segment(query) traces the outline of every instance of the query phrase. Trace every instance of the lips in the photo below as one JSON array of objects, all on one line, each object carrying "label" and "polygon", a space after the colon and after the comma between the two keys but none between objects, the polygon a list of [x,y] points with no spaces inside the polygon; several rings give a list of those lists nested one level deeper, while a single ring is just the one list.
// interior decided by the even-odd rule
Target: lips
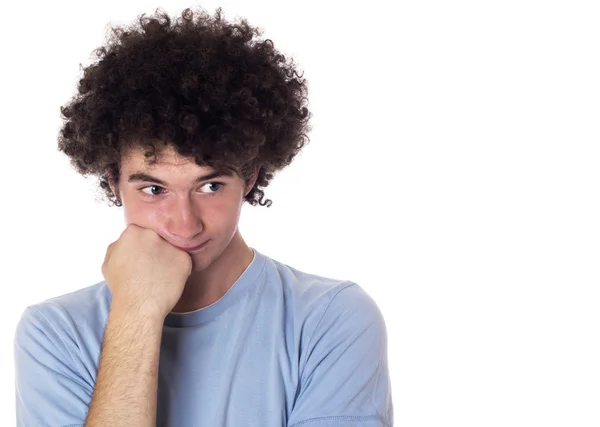
[{"label": "lips", "polygon": [[188,248],[176,246],[179,249],[183,251],[190,252],[197,250],[201,248],[209,242],[207,241],[206,241],[201,244],[197,246]]}]

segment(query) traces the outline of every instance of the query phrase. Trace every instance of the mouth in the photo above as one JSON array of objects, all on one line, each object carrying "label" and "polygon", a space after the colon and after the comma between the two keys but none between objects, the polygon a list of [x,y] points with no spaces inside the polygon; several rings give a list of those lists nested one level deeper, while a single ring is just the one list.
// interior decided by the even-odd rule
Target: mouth
[{"label": "mouth", "polygon": [[207,241],[197,246],[188,248],[175,246],[181,250],[189,253],[191,252],[195,252],[203,248],[208,244],[210,240],[207,240]]}]

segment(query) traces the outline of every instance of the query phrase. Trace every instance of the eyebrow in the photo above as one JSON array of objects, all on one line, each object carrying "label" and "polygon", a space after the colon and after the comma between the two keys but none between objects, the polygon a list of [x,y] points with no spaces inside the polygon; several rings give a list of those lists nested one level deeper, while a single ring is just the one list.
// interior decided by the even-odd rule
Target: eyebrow
[{"label": "eyebrow", "polygon": [[[164,181],[145,173],[139,172],[131,174],[128,178],[128,182],[139,182],[139,181],[156,183],[162,185],[168,185]],[[209,180],[220,177],[230,176],[231,175],[223,172],[216,171],[208,174],[197,177],[193,182],[196,183]]]}]

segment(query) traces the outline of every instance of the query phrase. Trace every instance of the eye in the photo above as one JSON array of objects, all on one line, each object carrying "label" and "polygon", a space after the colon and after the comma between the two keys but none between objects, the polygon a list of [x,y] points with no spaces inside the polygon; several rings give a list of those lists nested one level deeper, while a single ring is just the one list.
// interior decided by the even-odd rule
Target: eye
[{"label": "eye", "polygon": [[225,184],[220,182],[210,182],[203,185],[202,188],[207,188],[211,191],[208,192],[208,194],[213,194],[219,191]]},{"label": "eye", "polygon": [[[164,188],[157,185],[148,185],[150,186],[143,187],[138,190],[144,194],[144,195],[151,198],[160,196],[164,192]],[[202,189],[206,188],[209,190],[204,191],[200,191],[200,192],[208,195],[212,195],[218,192],[225,184],[221,182],[210,182],[205,184],[201,187]],[[150,191],[143,191],[148,189]]]},{"label": "eye", "polygon": [[[163,189],[162,187],[155,185],[150,185],[152,186],[147,186],[139,189],[141,192],[148,196],[157,196],[161,194]],[[150,194],[144,191],[142,191],[146,189],[151,189],[151,193]],[[159,189],[162,191],[158,191],[156,194],[153,190],[152,192],[153,189]]]}]

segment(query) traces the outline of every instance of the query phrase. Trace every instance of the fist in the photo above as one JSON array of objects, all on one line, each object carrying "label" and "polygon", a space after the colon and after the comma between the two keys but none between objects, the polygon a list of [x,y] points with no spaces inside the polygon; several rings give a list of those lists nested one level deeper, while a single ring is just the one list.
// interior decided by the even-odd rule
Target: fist
[{"label": "fist", "polygon": [[180,299],[186,282],[192,270],[192,260],[189,254],[170,244],[153,230],[130,224],[121,234],[119,238],[108,246],[102,268],[102,273],[111,291],[113,299],[112,304],[142,313],[165,317],[172,309]]}]

